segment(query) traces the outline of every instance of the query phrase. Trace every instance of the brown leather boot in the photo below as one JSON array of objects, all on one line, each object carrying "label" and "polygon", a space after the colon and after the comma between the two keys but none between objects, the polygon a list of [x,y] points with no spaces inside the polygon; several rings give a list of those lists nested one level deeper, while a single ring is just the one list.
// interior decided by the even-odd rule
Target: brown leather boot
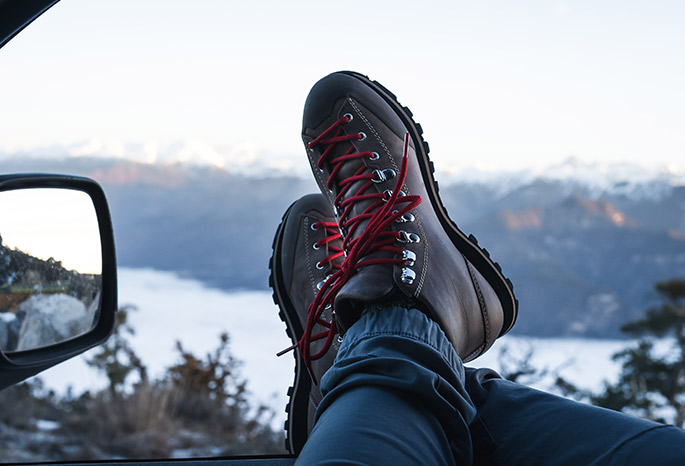
[{"label": "brown leather boot", "polygon": [[[307,325],[309,307],[329,276],[340,268],[343,258],[342,242],[336,221],[327,200],[320,194],[311,194],[303,197],[291,205],[284,215],[273,242],[273,254],[269,264],[271,271],[270,280],[274,301],[280,308],[280,317],[286,324],[286,331],[295,346],[300,341]],[[313,425],[315,412],[322,396],[319,386],[312,383],[313,379],[318,381],[333,363],[339,344],[337,339],[327,326],[317,322],[313,328],[314,334],[325,334],[325,338],[312,341],[311,349],[314,354],[321,353],[319,358],[311,362],[312,378],[308,373],[300,352],[295,350],[295,374],[293,386],[288,391],[290,400],[286,408],[286,448],[295,455],[301,450]],[[330,308],[324,310],[322,319],[330,321],[332,317]]]},{"label": "brown leather boot", "polygon": [[[328,304],[334,303],[335,325],[341,334],[358,319],[363,309],[377,303],[408,302],[414,304],[439,324],[463,361],[471,360],[483,353],[500,337],[512,328],[517,316],[517,304],[511,283],[472,236],[466,237],[449,218],[439,196],[421,127],[413,121],[411,112],[399,104],[393,94],[376,82],[355,72],[337,72],[324,78],[315,84],[306,101],[303,120],[303,137],[317,183],[333,207],[343,235],[347,259],[331,281],[326,295],[317,299],[318,313]],[[316,358],[311,351],[307,354],[307,341],[300,341],[306,363]]]}]

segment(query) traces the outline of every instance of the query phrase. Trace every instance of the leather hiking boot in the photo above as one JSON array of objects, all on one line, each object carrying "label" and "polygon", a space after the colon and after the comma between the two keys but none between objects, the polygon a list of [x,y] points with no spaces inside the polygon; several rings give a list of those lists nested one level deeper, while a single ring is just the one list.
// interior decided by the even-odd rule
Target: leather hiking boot
[{"label": "leather hiking boot", "polygon": [[[276,233],[273,244],[273,254],[270,261],[271,276],[269,281],[273,291],[273,299],[280,309],[279,315],[286,324],[286,332],[295,346],[302,338],[309,314],[308,309],[329,276],[341,267],[344,257],[342,242],[337,223],[331,212],[330,204],[321,194],[311,194],[303,197],[291,205],[285,213]],[[311,378],[299,351],[295,351],[295,374],[293,386],[288,391],[290,400],[286,408],[286,447],[292,454],[298,454],[302,448],[314,423],[315,410],[322,398],[320,387],[312,382],[319,380],[333,363],[339,344],[338,340],[325,322],[332,319],[330,308],[324,310],[322,323],[314,323],[312,332],[326,336],[311,342],[312,351],[321,356],[310,364]]]},{"label": "leather hiking boot", "polygon": [[[421,127],[413,121],[411,112],[397,102],[396,97],[378,83],[354,72],[336,72],[322,79],[312,89],[305,104],[302,135],[317,183],[333,208],[343,237],[343,248],[347,256],[341,267],[327,283],[327,291],[318,294],[312,321],[318,321],[326,305],[333,304],[334,318],[332,329],[342,333],[354,323],[367,306],[385,303],[409,303],[420,309],[439,324],[463,361],[469,361],[484,353],[496,339],[511,330],[517,316],[517,304],[511,283],[472,236],[466,237],[449,218],[439,196]],[[299,345],[307,364],[317,356],[307,349],[308,329]]]}]

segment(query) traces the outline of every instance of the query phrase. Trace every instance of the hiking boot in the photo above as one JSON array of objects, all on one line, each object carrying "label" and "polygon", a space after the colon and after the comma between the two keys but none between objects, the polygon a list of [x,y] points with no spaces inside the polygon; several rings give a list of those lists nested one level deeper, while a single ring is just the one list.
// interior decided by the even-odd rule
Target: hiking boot
[{"label": "hiking boot", "polygon": [[[318,296],[312,321],[317,321],[326,305],[333,305],[335,319],[330,330],[343,333],[358,319],[362,311],[370,305],[399,303],[417,307],[440,325],[462,360],[469,361],[484,353],[496,339],[511,330],[517,315],[517,304],[511,283],[472,236],[466,237],[449,218],[439,196],[421,127],[413,121],[411,112],[399,104],[393,94],[376,82],[355,72],[336,72],[322,79],[312,88],[305,105],[303,121],[303,138],[317,183],[333,208],[343,237],[343,248],[347,256],[341,267],[327,284],[328,290]],[[307,346],[308,328],[299,346],[306,364],[317,357]]]},{"label": "hiking boot", "polygon": [[[270,285],[273,290],[273,299],[280,309],[279,315],[286,324],[286,332],[295,346],[301,339],[307,324],[309,306],[330,275],[341,267],[344,257],[341,239],[337,224],[326,199],[321,194],[311,194],[303,197],[291,205],[285,213],[276,233],[273,244],[273,255],[270,261]],[[287,391],[290,399],[286,408],[287,416],[285,425],[286,435],[286,447],[292,454],[298,454],[305,442],[314,423],[315,410],[322,398],[320,387],[312,382],[319,380],[332,364],[339,346],[339,341],[327,326],[315,322],[312,330],[316,334],[325,334],[326,338],[315,340],[311,343],[312,352],[321,354],[310,366],[311,378],[299,351],[295,351],[295,374],[293,386]],[[331,308],[325,309],[322,318],[328,321],[332,321]]]}]

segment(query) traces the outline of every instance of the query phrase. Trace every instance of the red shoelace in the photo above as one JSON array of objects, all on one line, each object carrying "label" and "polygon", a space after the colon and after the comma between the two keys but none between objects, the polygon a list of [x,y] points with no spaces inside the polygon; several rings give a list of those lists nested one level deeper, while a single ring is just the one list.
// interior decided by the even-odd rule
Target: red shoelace
[{"label": "red shoelace", "polygon": [[330,243],[341,238],[341,234],[337,222],[324,222],[322,221],[312,224],[312,228],[325,230],[326,237],[314,243],[314,248],[317,249],[327,245],[328,249],[329,255],[317,263],[317,267],[323,268],[329,263],[332,270],[339,270],[342,265],[334,261],[345,254],[344,250]]},{"label": "red shoelace", "polygon": [[[311,369],[311,362],[322,357],[330,348],[338,332],[334,317],[330,322],[322,318],[323,312],[332,307],[339,291],[359,268],[379,264],[405,265],[406,261],[402,256],[405,250],[393,244],[404,240],[401,232],[390,231],[388,227],[402,218],[421,203],[420,195],[404,195],[401,189],[406,179],[408,164],[409,133],[405,133],[403,153],[399,175],[392,170],[371,170],[364,164],[351,176],[336,182],[336,177],[345,163],[363,158],[376,159],[378,154],[371,152],[357,152],[353,144],[341,155],[334,157],[330,155],[337,144],[365,139],[364,133],[343,134],[342,126],[352,119],[346,114],[334,123],[320,135],[309,143],[309,148],[322,147],[323,151],[317,163],[319,170],[327,163],[331,170],[326,184],[330,190],[337,184],[339,190],[334,203],[340,214],[336,227],[347,233],[342,246],[347,255],[342,264],[328,277],[309,307],[307,323],[303,336],[297,344],[283,351],[279,355],[297,347],[314,383],[318,382]],[[392,191],[366,193],[375,184],[397,176],[397,180]],[[370,202],[363,211],[351,218],[353,207],[360,202]],[[310,348],[311,343],[326,338],[322,348],[312,355]],[[391,253],[389,257],[364,258],[376,252]],[[368,222],[361,233],[355,237],[355,232],[363,221]],[[352,185],[360,181],[365,181],[354,193],[350,193]],[[327,329],[313,335],[313,329],[318,324]]]}]

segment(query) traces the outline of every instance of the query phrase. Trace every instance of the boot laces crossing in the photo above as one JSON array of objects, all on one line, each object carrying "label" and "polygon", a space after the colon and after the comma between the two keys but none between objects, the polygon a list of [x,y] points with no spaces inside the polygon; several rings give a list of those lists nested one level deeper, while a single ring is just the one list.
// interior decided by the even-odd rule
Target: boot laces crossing
[{"label": "boot laces crossing", "polygon": [[335,260],[345,255],[344,250],[331,243],[341,238],[341,235],[337,222],[330,222],[320,221],[312,224],[312,229],[324,229],[326,235],[323,239],[319,240],[314,243],[314,248],[317,249],[327,245],[329,253],[330,254],[317,263],[317,267],[323,268],[329,263],[332,270],[338,270],[341,268],[341,264]]},{"label": "boot laces crossing", "polygon": [[[405,195],[401,190],[407,177],[408,163],[409,133],[405,133],[402,162],[393,191],[370,192],[373,185],[378,182],[378,171],[372,170],[363,163],[351,176],[336,180],[344,165],[352,161],[366,158],[376,160],[379,154],[372,152],[357,152],[352,142],[367,137],[362,133],[344,134],[343,126],[351,120],[351,115],[346,114],[308,144],[310,149],[317,147],[322,151],[316,166],[322,170],[327,163],[330,171],[326,186],[332,190],[337,186],[338,192],[333,205],[340,214],[337,225],[345,234],[343,248],[346,254],[345,259],[326,280],[308,309],[308,318],[304,333],[298,343],[282,351],[279,355],[297,347],[314,383],[318,383],[311,367],[312,361],[321,358],[329,350],[338,331],[333,307],[335,298],[340,290],[361,267],[381,264],[402,265],[406,263],[402,256],[404,250],[393,244],[403,239],[400,232],[391,231],[390,226],[401,219],[421,203],[421,195]],[[334,147],[349,142],[349,147],[342,155],[334,156]],[[360,202],[369,204],[359,213],[352,216],[353,207]],[[320,350],[312,354],[311,343],[326,339]],[[329,321],[322,317],[325,309],[333,309],[333,318]],[[314,334],[313,329],[318,324],[327,329]],[[367,258],[378,252],[390,253]],[[355,192],[351,191],[355,184],[359,185]]]}]

